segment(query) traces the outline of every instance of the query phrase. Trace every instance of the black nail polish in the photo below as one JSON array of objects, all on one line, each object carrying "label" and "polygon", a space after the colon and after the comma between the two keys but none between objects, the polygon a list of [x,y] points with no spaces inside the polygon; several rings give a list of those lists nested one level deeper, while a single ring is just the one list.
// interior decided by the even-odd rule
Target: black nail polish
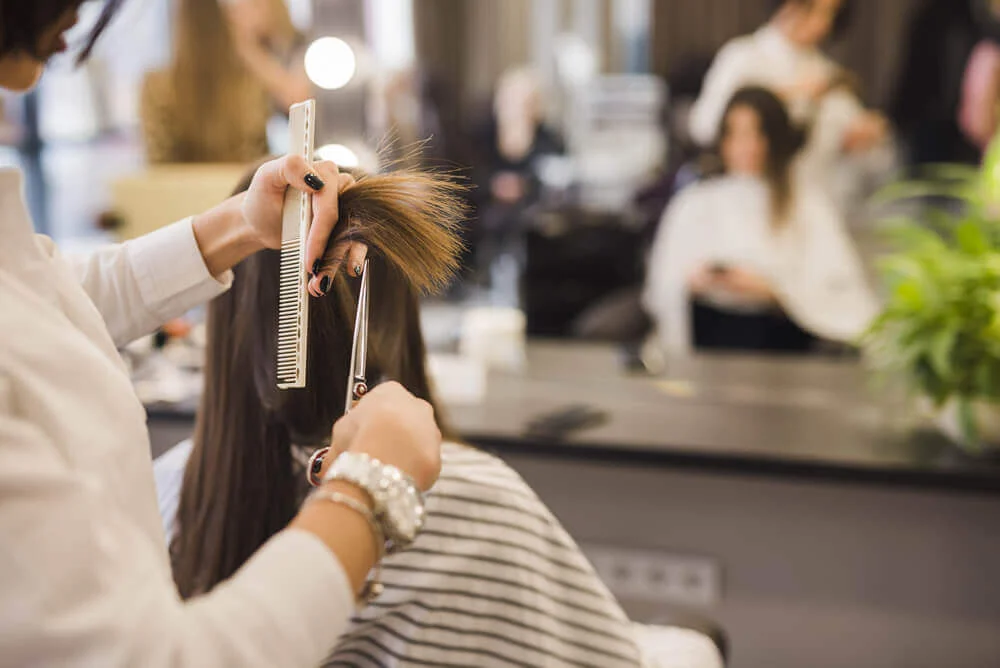
[{"label": "black nail polish", "polygon": [[321,260],[316,260],[313,264],[311,273],[314,275],[318,275],[321,270]]},{"label": "black nail polish", "polygon": [[363,271],[363,267],[361,264],[357,264],[354,268],[354,272],[355,276],[359,277],[362,275]]},{"label": "black nail polish", "polygon": [[331,283],[331,278],[328,276],[324,276],[320,282],[320,291],[324,294],[328,293]]},{"label": "black nail polish", "polygon": [[325,187],[325,183],[317,176],[315,174],[309,173],[304,178],[305,183],[311,188],[316,191],[320,191]]}]

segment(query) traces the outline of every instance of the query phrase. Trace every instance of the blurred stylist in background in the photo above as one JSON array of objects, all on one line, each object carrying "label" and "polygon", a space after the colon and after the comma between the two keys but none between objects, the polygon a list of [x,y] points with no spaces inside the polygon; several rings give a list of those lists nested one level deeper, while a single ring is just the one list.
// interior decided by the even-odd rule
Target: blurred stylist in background
[{"label": "blurred stylist in background", "polygon": [[[21,196],[22,177],[15,169],[0,170],[0,664],[7,666],[196,667],[307,667],[317,665],[344,630],[367,575],[379,557],[368,493],[341,479],[324,484],[330,500],[307,504],[285,529],[266,543],[234,577],[201,598],[182,603],[173,583],[155,495],[145,414],[115,348],[227,289],[232,266],[256,251],[279,246],[282,202],[287,186],[313,193],[316,214],[308,247],[309,266],[323,254],[337,215],[337,189],[350,183],[332,163],[309,164],[287,157],[262,166],[249,191],[201,215],[91,257],[74,259],[62,256],[50,240],[35,236]],[[429,406],[393,384],[378,387],[334,428],[336,449],[368,454],[411,475],[419,488],[428,489],[439,472],[441,438]],[[74,25],[81,0],[0,0],[0,88],[21,92],[34,87],[48,58],[67,48],[62,35]],[[121,3],[109,0],[84,56]],[[333,248],[336,257],[349,253],[349,267],[364,258],[365,247]],[[379,465],[379,477],[393,471]]]},{"label": "blurred stylist in background", "polygon": [[143,87],[141,113],[148,160],[154,163],[240,163],[254,161],[268,154],[267,122],[276,111],[283,113],[293,104],[309,97],[310,84],[305,72],[301,37],[293,26],[284,0],[179,0],[176,9],[176,26],[172,60],[168,69],[148,75]]}]

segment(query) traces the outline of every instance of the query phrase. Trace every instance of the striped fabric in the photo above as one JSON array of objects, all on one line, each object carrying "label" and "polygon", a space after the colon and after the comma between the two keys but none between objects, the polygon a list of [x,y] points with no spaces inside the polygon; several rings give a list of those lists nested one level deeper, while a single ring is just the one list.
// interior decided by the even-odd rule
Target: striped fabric
[{"label": "striped fabric", "polygon": [[[408,666],[463,667],[533,667],[632,668],[643,665],[630,622],[569,535],[518,474],[498,458],[457,444],[444,444],[442,476],[428,496],[426,526],[410,550],[384,559],[382,578],[386,592],[361,612],[325,666],[366,668]],[[193,445],[187,440],[153,462],[166,535],[172,535],[183,473]],[[683,650],[688,644],[698,648],[710,641],[698,633],[681,643],[671,642],[667,654],[674,659],[688,655]],[[296,448],[294,458],[303,475],[310,450]],[[682,666],[718,665],[683,661]]]},{"label": "striped fabric", "polygon": [[442,476],[426,500],[428,513],[426,527],[410,550],[386,559],[383,568],[384,595],[362,612],[326,665],[330,667],[423,666],[515,666],[519,667],[564,666],[603,668],[642,665],[628,620],[571,538],[518,474],[497,458],[469,448],[446,443]]}]

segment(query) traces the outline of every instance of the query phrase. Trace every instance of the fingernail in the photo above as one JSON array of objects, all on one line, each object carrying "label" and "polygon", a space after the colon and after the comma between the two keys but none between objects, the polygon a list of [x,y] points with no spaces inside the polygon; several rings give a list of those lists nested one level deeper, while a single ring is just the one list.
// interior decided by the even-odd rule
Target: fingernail
[{"label": "fingernail", "polygon": [[311,188],[316,191],[320,191],[325,187],[325,183],[316,175],[312,173],[308,173],[304,178],[305,183]]},{"label": "fingernail", "polygon": [[320,282],[320,291],[324,294],[328,293],[331,283],[331,278],[328,276],[324,276]]},{"label": "fingernail", "polygon": [[363,266],[360,264],[356,264],[354,267],[354,274],[356,277],[360,277],[362,275],[363,271]]},{"label": "fingernail", "polygon": [[321,260],[317,260],[313,263],[311,273],[314,275],[320,274],[319,273],[321,269]]}]

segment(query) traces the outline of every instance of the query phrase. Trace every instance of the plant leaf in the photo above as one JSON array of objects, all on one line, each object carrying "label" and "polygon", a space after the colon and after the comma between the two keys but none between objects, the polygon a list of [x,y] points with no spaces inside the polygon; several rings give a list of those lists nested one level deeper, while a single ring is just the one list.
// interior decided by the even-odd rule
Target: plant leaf
[{"label": "plant leaf", "polygon": [[963,435],[968,445],[976,447],[980,446],[978,423],[976,418],[973,404],[968,397],[962,396],[957,398],[958,404],[958,413],[960,425]]},{"label": "plant leaf", "polygon": [[935,373],[942,379],[949,379],[953,376],[951,360],[958,333],[958,325],[953,323],[938,332],[931,338],[929,350],[930,361]]},{"label": "plant leaf", "polygon": [[884,187],[873,196],[872,203],[876,206],[883,206],[903,201],[928,198],[940,198],[963,201],[975,201],[979,199],[977,185],[965,182],[911,181],[892,183]]},{"label": "plant leaf", "polygon": [[917,166],[916,171],[917,180],[948,180],[974,182],[982,178],[982,173],[979,167],[971,165],[967,165],[954,163],[933,163]]},{"label": "plant leaf", "polygon": [[920,281],[910,279],[899,282],[896,286],[894,292],[895,300],[903,307],[908,310],[915,311],[922,309],[925,304],[925,296]]},{"label": "plant leaf", "polygon": [[989,246],[988,241],[984,232],[980,225],[972,221],[966,221],[959,224],[955,230],[955,238],[959,248],[964,252],[971,255],[983,255],[989,251]]},{"label": "plant leaf", "polygon": [[940,248],[945,247],[945,241],[937,231],[913,223],[912,219],[902,216],[884,219],[880,223],[880,234],[891,244],[905,248],[923,248],[927,247]]}]

